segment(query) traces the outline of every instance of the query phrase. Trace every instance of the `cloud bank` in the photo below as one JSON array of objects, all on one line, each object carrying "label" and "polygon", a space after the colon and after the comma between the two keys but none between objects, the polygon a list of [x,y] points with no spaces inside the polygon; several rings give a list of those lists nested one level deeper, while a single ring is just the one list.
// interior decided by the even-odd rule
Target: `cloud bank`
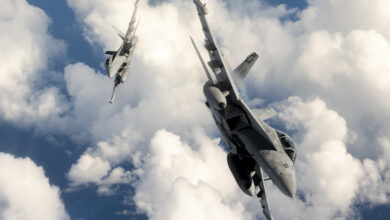
[{"label": "cloud bank", "polygon": [[[298,185],[303,199],[296,201],[291,201],[279,196],[278,192],[272,191],[275,218],[287,219],[292,215],[303,220],[321,215],[323,219],[355,217],[353,206],[358,197],[370,202],[387,201],[382,192],[372,192],[368,187],[371,183],[361,184],[368,172],[381,173],[380,168],[374,161],[384,147],[378,141],[382,133],[368,132],[362,125],[363,121],[375,118],[388,119],[389,108],[384,100],[388,93],[387,78],[388,30],[382,23],[386,16],[371,22],[341,22],[333,27],[328,17],[337,14],[340,20],[349,20],[337,11],[346,7],[352,10],[350,18],[367,6],[373,12],[379,7],[388,4],[381,1],[368,5],[345,1],[341,5],[322,1],[311,1],[308,8],[300,12],[281,6],[275,8],[253,1],[243,4],[228,2],[229,8],[222,1],[213,1],[208,4],[211,14],[218,11],[218,16],[209,16],[210,22],[228,60],[240,61],[252,50],[261,51],[262,57],[261,64],[256,66],[241,89],[247,98],[259,98],[257,94],[262,94],[263,103],[287,99],[279,104],[280,118],[298,141],[299,155],[297,162]],[[199,120],[205,115],[201,94],[196,93],[204,81],[204,77],[199,75],[200,69],[186,39],[186,32],[199,37],[200,29],[191,2],[173,1],[152,6],[142,4],[143,26],[139,31],[141,41],[137,53],[133,76],[135,82],[147,82],[141,88],[134,84],[125,89],[130,92],[137,91],[142,97],[139,103],[150,100],[146,105],[136,104],[127,108],[126,118],[139,109],[136,116],[143,119],[140,126],[133,126],[139,121],[133,118],[126,123],[125,133],[106,142],[99,142],[96,148],[90,148],[86,153],[104,158],[113,165],[124,159],[108,157],[103,148],[110,149],[110,153],[127,151],[131,159],[134,152],[142,152],[133,159],[138,165],[134,173],[139,176],[140,182],[132,183],[137,192],[135,200],[139,208],[147,212],[150,217],[163,216],[169,219],[186,216],[185,208],[178,205],[186,202],[179,192],[185,188],[188,192],[188,197],[195,198],[201,188],[207,192],[207,186],[221,193],[223,188],[215,187],[216,183],[193,174],[189,176],[180,173],[180,168],[185,166],[186,162],[177,162],[177,175],[160,175],[168,172],[161,170],[161,164],[153,164],[149,159],[157,157],[154,161],[164,161],[165,157],[154,150],[156,139],[164,142],[163,136],[180,136],[185,142],[194,143],[197,139],[188,135],[188,130],[193,133],[193,120],[187,120],[186,111],[178,111],[178,117],[171,117],[176,108],[185,103],[192,112],[191,116]],[[120,42],[115,36],[109,37],[111,22],[126,27],[128,13],[121,12],[128,4],[125,0],[111,6],[90,1],[77,2],[68,1],[84,25],[86,38],[91,42],[99,44],[106,49],[114,47]],[[233,216],[239,219],[260,213],[241,196],[229,197],[222,193],[225,200],[221,208],[234,204],[244,205],[244,209],[229,207],[238,210]],[[148,190],[167,197],[172,205],[167,207],[148,200]],[[215,130],[209,130],[210,120],[197,121],[196,125],[206,129],[216,136]],[[281,17],[297,16],[298,20],[280,22]],[[371,141],[375,152],[366,152],[366,143]],[[378,122],[377,127],[388,130],[387,124]],[[197,201],[195,206],[203,210],[203,202]],[[183,144],[177,142],[171,144],[170,149]],[[292,95],[297,95],[303,98],[287,98]],[[249,12],[248,16],[242,16],[243,11]],[[229,172],[225,168],[224,175],[229,176]],[[160,147],[165,151],[169,152],[168,147]],[[127,98],[127,103],[132,103],[132,99]],[[149,154],[142,160],[143,153]],[[214,159],[219,156],[210,153]],[[186,72],[185,78],[179,73]],[[169,111],[165,111],[165,106],[169,106]],[[373,176],[371,181],[379,181]],[[177,123],[171,126],[172,119]],[[169,99],[179,100],[172,103]],[[160,127],[165,130],[156,132]],[[382,200],[373,199],[382,196]],[[159,187],[152,184],[159,183]],[[354,99],[357,94],[360,98]]]},{"label": "cloud bank", "polygon": [[58,187],[50,184],[48,179],[45,175],[43,168],[38,166],[28,158],[16,158],[9,154],[0,153],[0,218],[6,220],[20,220],[24,219],[35,220],[50,220],[55,219],[62,220],[66,220],[70,219],[65,209],[60,196],[60,191]]},{"label": "cloud bank", "polygon": [[24,0],[6,0],[2,2],[3,7],[0,10],[0,26],[2,30],[7,30],[0,33],[1,44],[0,48],[2,52],[0,56],[0,109],[1,119],[6,121],[15,122],[20,126],[25,126],[36,125],[36,127],[47,130],[50,128],[56,129],[59,127],[60,115],[68,110],[69,106],[65,100],[64,96],[59,89],[49,84],[59,82],[61,76],[57,73],[49,70],[50,63],[56,57],[64,53],[65,47],[63,42],[52,37],[47,31],[50,20],[42,10],[36,7],[30,5]]}]

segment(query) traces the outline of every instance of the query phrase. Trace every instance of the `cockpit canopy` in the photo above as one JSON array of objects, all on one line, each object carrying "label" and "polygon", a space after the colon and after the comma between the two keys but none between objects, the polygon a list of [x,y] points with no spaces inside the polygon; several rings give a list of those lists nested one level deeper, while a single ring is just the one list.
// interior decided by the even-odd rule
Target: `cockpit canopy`
[{"label": "cockpit canopy", "polygon": [[292,161],[295,162],[296,156],[296,152],[295,145],[292,139],[285,133],[278,130],[275,132],[277,132],[279,139],[285,151]]}]

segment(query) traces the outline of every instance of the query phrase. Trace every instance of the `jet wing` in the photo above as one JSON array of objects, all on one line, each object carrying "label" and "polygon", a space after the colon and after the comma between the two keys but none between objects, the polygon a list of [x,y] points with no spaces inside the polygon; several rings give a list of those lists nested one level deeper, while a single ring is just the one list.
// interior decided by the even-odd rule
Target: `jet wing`
[{"label": "jet wing", "polygon": [[272,107],[266,107],[268,108],[258,109],[253,109],[252,111],[256,117],[257,118],[263,121],[268,119],[277,115],[277,114],[274,109],[270,108]]},{"label": "jet wing", "polygon": [[229,94],[239,101],[240,96],[236,86],[229,72],[227,71],[225,63],[212,34],[205,16],[207,14],[207,10],[206,5],[199,0],[193,0],[196,7],[205,37],[205,45],[204,45],[208,52],[210,59],[208,65],[212,70],[215,75],[216,79],[216,83],[222,91],[229,91]]},{"label": "jet wing", "polygon": [[129,24],[125,37],[128,39],[130,39],[134,34],[137,28],[138,24],[136,26],[136,13],[138,8],[138,4],[139,0],[136,0],[134,4],[134,8],[135,7],[132,15],[131,22],[130,20]]},{"label": "jet wing", "polygon": [[273,218],[271,215],[270,209],[268,203],[265,189],[264,182],[264,178],[263,173],[260,167],[258,167],[257,172],[257,176],[258,174],[260,179],[258,184],[260,188],[260,192],[258,195],[259,200],[260,198],[260,202],[263,212],[263,213],[267,219],[268,220],[273,220]]}]

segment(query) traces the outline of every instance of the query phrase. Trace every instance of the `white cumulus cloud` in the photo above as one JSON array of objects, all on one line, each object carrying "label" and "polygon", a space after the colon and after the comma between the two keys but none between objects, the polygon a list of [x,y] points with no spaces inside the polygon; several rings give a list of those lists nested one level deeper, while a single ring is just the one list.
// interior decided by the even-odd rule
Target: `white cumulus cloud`
[{"label": "white cumulus cloud", "polygon": [[38,166],[28,158],[16,158],[10,154],[0,153],[0,218],[6,220],[22,220],[26,219],[33,220],[66,220],[70,219],[65,209],[60,196],[60,191],[58,187],[50,184],[48,179],[45,175],[43,168]]},{"label": "white cumulus cloud", "polygon": [[226,154],[218,145],[218,139],[212,141],[200,131],[194,131],[195,141],[194,148],[181,141],[179,136],[165,130],[158,130],[151,141],[150,146],[149,156],[146,160],[145,165],[138,171],[140,180],[136,185],[136,189],[135,202],[140,209],[147,212],[148,216],[152,219],[243,219],[254,218],[253,213],[248,212],[245,208],[249,200],[239,192],[235,182],[228,168],[226,161]]},{"label": "white cumulus cloud", "polygon": [[[278,105],[280,111],[279,116],[286,124],[290,131],[296,132],[294,136],[298,141],[298,158],[296,162],[297,182],[298,190],[304,198],[303,201],[293,201],[299,203],[293,205],[291,201],[287,202],[294,207],[303,202],[303,208],[296,208],[300,219],[312,219],[315,215],[319,219],[330,219],[337,215],[341,217],[345,218],[349,215],[359,188],[359,184],[364,174],[361,162],[348,152],[348,129],[345,119],[341,117],[335,111],[328,108],[322,99],[317,98],[309,102],[305,102],[297,97],[292,97]],[[284,212],[283,219],[287,219],[288,213]]]},{"label": "white cumulus cloud", "polygon": [[69,107],[63,95],[58,88],[48,85],[49,82],[56,82],[59,74],[48,69],[49,63],[53,57],[57,57],[64,52],[65,46],[63,42],[52,37],[47,31],[50,20],[42,10],[29,4],[24,0],[4,0],[0,12],[0,27],[3,31],[0,34],[0,50],[2,51],[0,57],[0,107],[1,119],[12,122],[17,122],[18,126],[25,125],[34,125],[45,130],[49,128],[58,129],[60,120],[59,115],[66,111]]}]

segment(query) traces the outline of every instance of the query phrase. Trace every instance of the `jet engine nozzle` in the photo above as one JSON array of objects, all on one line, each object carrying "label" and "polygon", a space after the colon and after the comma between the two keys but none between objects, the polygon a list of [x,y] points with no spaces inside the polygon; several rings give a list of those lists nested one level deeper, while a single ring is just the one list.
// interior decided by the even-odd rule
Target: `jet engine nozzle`
[{"label": "jet engine nozzle", "polygon": [[225,95],[222,93],[220,89],[214,86],[207,83],[206,83],[203,88],[203,91],[210,105],[216,109],[221,110],[226,108],[227,103]]}]

